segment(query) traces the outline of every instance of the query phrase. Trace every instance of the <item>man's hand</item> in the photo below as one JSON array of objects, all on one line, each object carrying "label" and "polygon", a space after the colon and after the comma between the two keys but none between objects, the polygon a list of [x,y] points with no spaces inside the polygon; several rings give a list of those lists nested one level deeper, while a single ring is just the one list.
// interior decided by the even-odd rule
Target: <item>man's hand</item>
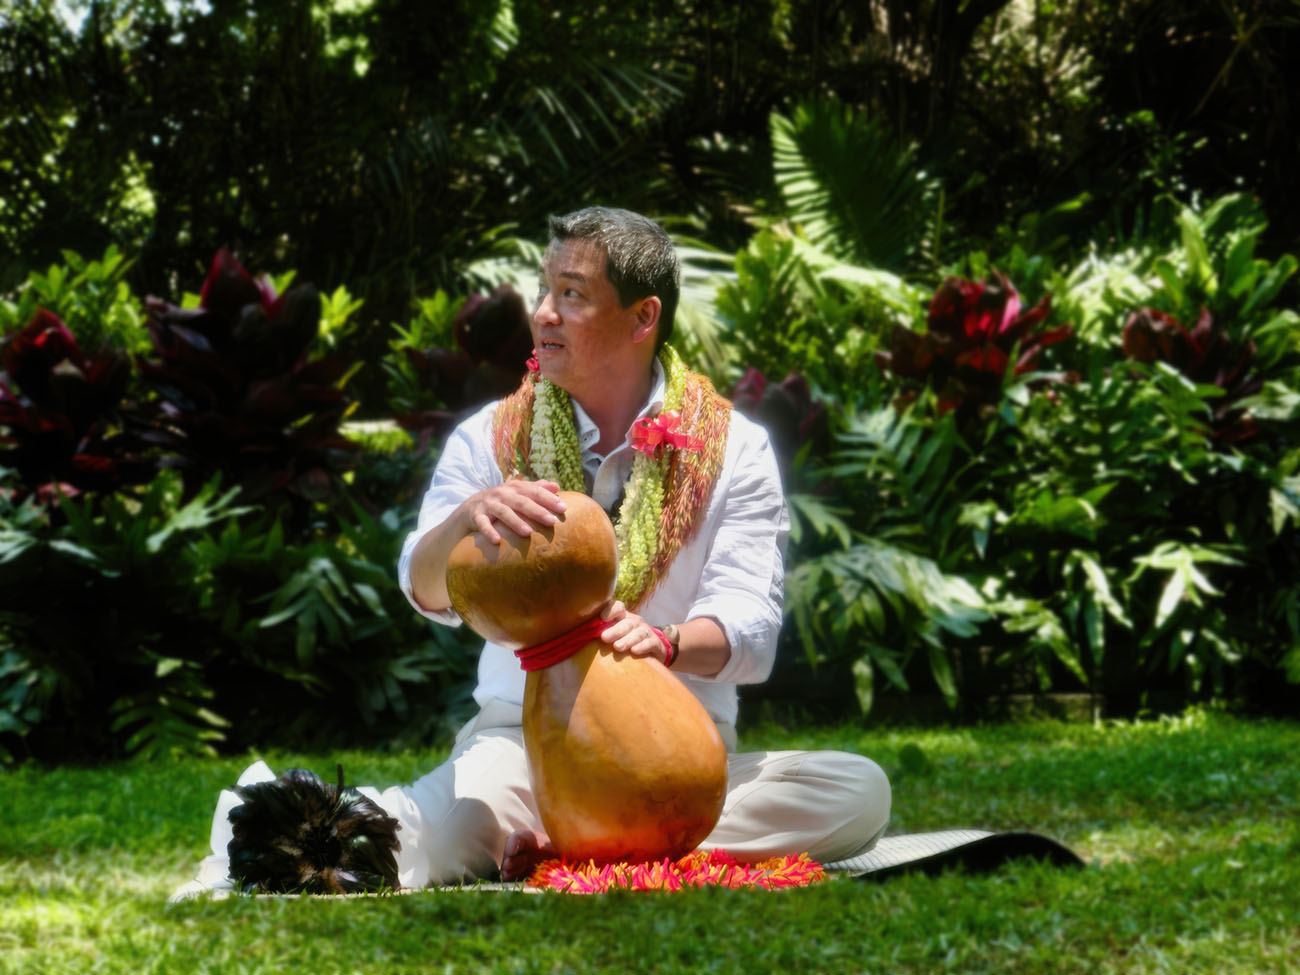
[{"label": "man's hand", "polygon": [[465,537],[479,531],[491,544],[499,545],[502,539],[497,526],[503,526],[518,535],[527,537],[536,525],[543,528],[554,525],[565,509],[564,502],[557,496],[561,486],[554,482],[513,480],[475,493],[461,503],[448,518],[425,534],[412,552],[411,567],[412,592],[418,604],[431,612],[444,610],[451,606],[445,578],[446,565],[452,549]]},{"label": "man's hand", "polygon": [[601,639],[618,651],[638,657],[652,657],[667,664],[667,651],[656,629],[639,616],[629,611],[621,601],[615,600],[605,605],[601,613],[601,618],[613,624],[601,633]]},{"label": "man's hand", "polygon": [[462,503],[461,510],[468,533],[475,531],[481,532],[491,544],[500,544],[501,536],[497,529],[499,523],[520,536],[528,536],[536,525],[544,528],[555,524],[565,509],[565,503],[557,496],[561,485],[552,481],[535,481],[513,480],[476,493]]}]

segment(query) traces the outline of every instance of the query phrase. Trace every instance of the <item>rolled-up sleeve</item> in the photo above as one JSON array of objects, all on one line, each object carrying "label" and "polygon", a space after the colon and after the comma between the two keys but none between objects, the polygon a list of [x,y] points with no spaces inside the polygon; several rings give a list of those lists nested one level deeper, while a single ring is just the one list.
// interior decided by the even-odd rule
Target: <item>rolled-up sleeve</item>
[{"label": "rolled-up sleeve", "polygon": [[490,424],[496,407],[492,403],[467,419],[452,432],[441,453],[429,486],[422,501],[416,528],[408,534],[403,544],[398,563],[398,577],[400,588],[414,608],[425,617],[449,625],[459,625],[461,619],[453,610],[431,611],[420,606],[414,598],[411,577],[411,556],[416,545],[426,533],[447,519],[464,500],[477,492],[502,482],[503,478],[486,444],[490,444]]},{"label": "rolled-up sleeve", "polygon": [[697,595],[687,618],[712,617],[723,629],[732,650],[728,662],[713,680],[732,684],[757,683],[766,680],[772,669],[782,617],[785,548],[789,530],[789,519],[775,456],[765,430],[734,414],[730,449],[736,451],[734,472],[720,501],[720,518],[709,548]]}]

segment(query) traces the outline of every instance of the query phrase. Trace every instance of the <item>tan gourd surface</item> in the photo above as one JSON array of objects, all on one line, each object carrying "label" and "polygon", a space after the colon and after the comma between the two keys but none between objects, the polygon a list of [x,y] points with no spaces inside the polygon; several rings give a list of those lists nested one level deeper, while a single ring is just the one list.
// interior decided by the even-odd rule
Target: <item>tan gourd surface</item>
[{"label": "tan gourd surface", "polygon": [[684,855],[708,837],[721,813],[726,791],[727,759],[724,744],[714,724],[696,698],[656,660],[619,655],[597,640],[565,661],[527,675],[524,705],[524,735],[537,804],[547,833],[557,851],[571,859],[638,860]]},{"label": "tan gourd surface", "polygon": [[[597,639],[564,661],[526,675],[522,726],[532,782],[544,829],[559,853],[571,859],[640,860],[682,855],[694,848],[714,829],[725,798],[727,771],[726,748],[712,720],[694,695],[658,661],[619,654]],[[521,537],[498,525],[504,543],[497,547],[476,533],[457,543],[448,562],[447,585],[453,607],[474,631],[494,642],[514,650],[549,640],[592,618],[613,595],[616,572],[614,531],[605,512],[586,495],[561,491],[567,510],[555,526]]]},{"label": "tan gourd surface", "polygon": [[498,522],[497,527],[503,543],[495,546],[477,531],[458,542],[448,559],[446,581],[451,603],[468,626],[488,640],[512,650],[545,642],[592,618],[613,595],[616,574],[615,537],[611,522],[596,502],[581,493],[561,491],[567,509],[552,528],[536,527],[529,536],[520,536]]}]

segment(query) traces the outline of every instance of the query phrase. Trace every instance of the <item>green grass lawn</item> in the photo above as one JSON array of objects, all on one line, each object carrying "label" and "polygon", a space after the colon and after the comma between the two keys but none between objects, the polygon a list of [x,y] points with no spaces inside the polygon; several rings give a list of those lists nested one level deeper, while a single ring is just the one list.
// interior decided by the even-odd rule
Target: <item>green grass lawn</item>
[{"label": "green grass lawn", "polygon": [[[1113,725],[1043,723],[940,730],[751,729],[741,747],[838,747],[873,755],[895,776],[894,832],[968,826],[1040,830],[1064,841],[1091,863],[1085,871],[1062,871],[1024,862],[985,876],[904,877],[880,883],[837,878],[814,888],[776,892],[717,890],[582,897],[554,894],[431,892],[381,899],[236,899],[165,905],[168,893],[190,877],[205,848],[213,801],[246,764],[246,758],[54,769],[23,767],[0,774],[0,971],[7,972],[575,972],[600,971],[803,972],[1158,972],[1255,973],[1300,970],[1300,764],[1300,724],[1246,721],[1196,711],[1180,719]],[[412,779],[441,758],[431,750],[393,754],[267,754],[273,769],[302,765],[331,777],[335,761],[343,761],[349,780],[381,786]],[[901,757],[918,745],[926,762]]]}]

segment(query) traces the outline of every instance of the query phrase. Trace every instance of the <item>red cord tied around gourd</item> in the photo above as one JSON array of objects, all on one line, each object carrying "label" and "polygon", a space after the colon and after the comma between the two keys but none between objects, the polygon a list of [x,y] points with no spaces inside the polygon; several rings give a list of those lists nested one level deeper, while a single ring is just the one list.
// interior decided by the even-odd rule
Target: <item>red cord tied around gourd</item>
[{"label": "red cord tied around gourd", "polygon": [[612,624],[597,615],[570,630],[544,642],[514,651],[520,662],[521,668],[526,672],[543,669],[570,657],[592,641],[598,639],[605,629]]},{"label": "red cord tied around gourd", "polygon": [[[576,653],[589,643],[600,638],[604,631],[615,623],[596,616],[568,631],[541,643],[514,651],[523,671],[528,672],[543,669],[560,662]],[[664,646],[665,652],[665,666],[671,666],[675,650],[662,631],[652,628]]]}]

